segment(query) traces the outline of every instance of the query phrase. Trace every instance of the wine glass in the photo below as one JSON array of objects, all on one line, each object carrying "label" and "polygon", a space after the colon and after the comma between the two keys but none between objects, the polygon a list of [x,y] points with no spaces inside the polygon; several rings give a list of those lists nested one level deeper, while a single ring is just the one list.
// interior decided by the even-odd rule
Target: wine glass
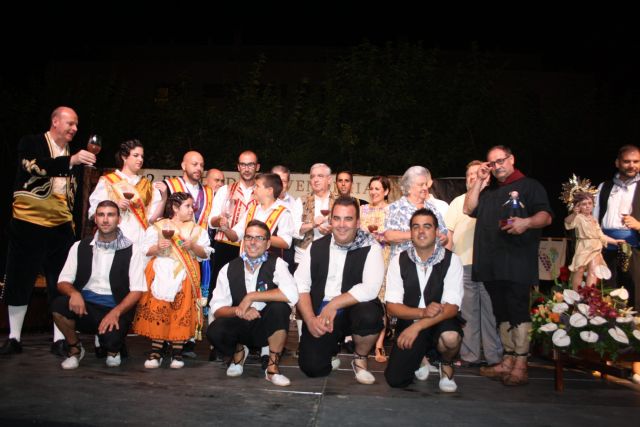
[{"label": "wine glass", "polygon": [[321,215],[325,217],[326,218],[325,223],[328,223],[329,219],[328,216],[330,212],[330,210],[328,209],[321,209],[320,211]]},{"label": "wine glass", "polygon": [[[96,134],[94,134],[89,137],[89,139],[87,143],[87,151],[91,152],[92,154],[96,155],[101,151],[102,145],[102,137]],[[91,165],[86,165],[86,166],[91,168],[95,168],[95,166]]]},{"label": "wine glass", "polygon": [[[175,233],[175,230],[173,226],[169,220],[167,220],[163,223],[162,230],[162,236],[166,239],[170,241]],[[163,253],[164,256],[169,256],[171,248],[170,247],[166,249],[165,249]]]},{"label": "wine glass", "polygon": [[223,207],[222,214],[227,220],[227,227],[231,228],[232,226],[232,219],[233,215],[236,205],[236,200],[231,198],[228,198],[225,202]]},{"label": "wine glass", "polygon": [[130,200],[134,197],[135,194],[133,192],[129,191],[124,191],[122,194],[125,199]]}]

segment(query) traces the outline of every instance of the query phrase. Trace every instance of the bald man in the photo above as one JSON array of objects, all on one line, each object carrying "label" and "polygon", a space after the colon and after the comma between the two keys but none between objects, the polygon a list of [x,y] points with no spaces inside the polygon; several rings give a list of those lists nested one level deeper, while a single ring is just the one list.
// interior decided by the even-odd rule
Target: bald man
[{"label": "bald man", "polygon": [[218,169],[209,169],[205,178],[205,185],[213,190],[214,196],[218,189],[224,185],[225,179],[223,172]]},{"label": "bald man", "polygon": [[[204,158],[198,151],[189,151],[184,154],[181,166],[183,173],[181,177],[171,177],[164,180],[162,184],[158,186],[161,192],[164,201],[166,202],[168,195],[178,192],[184,192],[190,194],[193,200],[194,221],[205,229],[209,228],[207,223],[211,212],[213,203],[213,190],[208,186],[202,185],[201,181],[204,171]],[[203,296],[207,296],[210,283],[211,270],[210,261],[208,259],[199,263],[201,271],[201,281],[200,285]],[[195,341],[191,338],[183,347],[182,356],[190,358],[197,357],[194,351],[195,345]]]},{"label": "bald man", "polygon": [[[70,144],[78,130],[78,116],[72,108],[62,106],[55,109],[51,115],[50,129],[46,133],[22,137],[18,145],[18,164],[13,197],[13,215],[10,223],[5,285],[3,302],[8,306],[10,337],[0,349],[2,355],[22,353],[21,332],[28,305],[37,274],[43,270],[47,283],[47,296],[50,303],[57,294],[57,282],[68,252],[75,239],[72,215],[77,185],[76,177],[82,170],[81,165],[93,165],[96,160],[95,155],[85,150],[80,150],[71,156]],[[65,357],[64,337],[60,331],[55,330],[52,352]]]}]

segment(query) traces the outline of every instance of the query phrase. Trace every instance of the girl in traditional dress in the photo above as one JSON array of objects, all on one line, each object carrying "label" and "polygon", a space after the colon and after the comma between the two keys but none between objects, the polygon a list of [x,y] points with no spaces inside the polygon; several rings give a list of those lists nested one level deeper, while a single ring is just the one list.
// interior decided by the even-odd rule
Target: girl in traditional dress
[{"label": "girl in traditional dress", "polygon": [[572,213],[565,218],[564,223],[567,230],[575,229],[576,239],[575,253],[569,270],[573,272],[571,280],[573,290],[577,290],[582,283],[585,271],[588,273],[585,282],[585,286],[593,286],[600,279],[609,279],[612,275],[602,256],[602,250],[604,245],[610,244],[614,245],[624,243],[624,240],[615,240],[603,233],[597,221],[592,215],[594,204],[594,195],[590,192],[576,192],[573,196],[573,204]]},{"label": "girl in traditional dress", "polygon": [[146,178],[139,175],[144,162],[144,148],[139,140],[135,139],[123,142],[116,154],[116,165],[118,169],[101,177],[89,200],[90,205],[88,214],[90,219],[94,216],[98,203],[104,200],[112,200],[118,205],[122,213],[119,228],[128,239],[137,244],[142,244],[147,227],[162,215],[163,202],[159,191],[154,189],[151,183]]},{"label": "girl in traditional dress", "polygon": [[[390,182],[388,178],[383,176],[373,176],[369,182],[369,189],[370,203],[365,205],[360,205],[360,223],[363,230],[370,232],[383,247],[383,253],[385,264],[385,279],[386,277],[386,268],[389,262],[390,246],[384,241],[385,222],[388,211],[388,196],[390,189]],[[385,322],[385,327],[381,332],[377,340],[375,348],[375,360],[381,364],[387,361],[386,352],[384,348],[384,340],[387,329],[388,320],[385,314],[384,320]],[[386,278],[381,288],[378,297],[383,302],[386,285]]]},{"label": "girl in traditional dress", "polygon": [[145,270],[148,289],[139,302],[133,326],[134,332],[152,339],[152,349],[144,364],[145,368],[157,368],[161,365],[163,344],[165,340],[172,345],[171,368],[178,369],[184,366],[182,351],[185,341],[195,336],[199,339],[203,321],[200,285],[200,272],[198,262],[208,258],[211,252],[209,237],[207,231],[197,225],[193,220],[193,198],[189,193],[177,192],[170,195],[166,203],[165,217],[147,229],[142,249],[151,258]]}]

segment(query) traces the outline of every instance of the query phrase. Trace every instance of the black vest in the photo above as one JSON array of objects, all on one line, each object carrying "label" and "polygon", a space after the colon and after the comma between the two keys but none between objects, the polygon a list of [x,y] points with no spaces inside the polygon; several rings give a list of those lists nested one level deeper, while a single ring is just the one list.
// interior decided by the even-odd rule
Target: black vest
[{"label": "black vest", "polygon": [[[599,215],[598,220],[599,224],[602,224],[602,221],[607,210],[608,202],[609,197],[614,185],[613,180],[609,180],[604,182],[598,197],[599,197]],[[632,203],[632,209],[631,216],[635,218],[636,220],[640,220],[640,181],[636,186]]]},{"label": "black vest", "polygon": [[[239,256],[229,263],[227,273],[227,277],[232,298],[232,306],[238,306],[247,293],[245,282],[245,273],[244,262]],[[276,266],[277,257],[270,255],[260,268],[256,282],[256,287],[259,287],[262,283],[266,285],[266,291],[277,288],[273,281],[274,274]]]},{"label": "black vest", "polygon": [[[399,264],[403,287],[404,289],[403,304],[414,308],[418,307],[420,300],[420,284],[416,269],[416,265],[408,256],[407,251],[403,251],[399,256]],[[444,279],[448,271],[451,260],[452,252],[445,249],[445,255],[443,259],[433,267],[423,293],[425,304],[426,307],[433,301],[440,303],[444,287]],[[397,326],[399,332],[412,324],[413,320],[403,319],[398,319]]]},{"label": "black vest", "polygon": [[[320,307],[325,295],[325,289],[329,266],[331,234],[328,235],[313,242],[310,249],[311,264],[310,262],[311,283],[310,295],[314,312],[318,313]],[[353,286],[362,282],[363,272],[365,263],[371,246],[367,246],[347,252],[342,277],[342,281],[341,292],[344,293],[350,290]]]},{"label": "black vest", "polygon": [[[113,260],[109,274],[109,279],[112,295],[118,305],[128,294],[130,290],[129,269],[133,245],[116,251]],[[80,292],[90,279],[92,272],[93,249],[90,244],[94,237],[90,237],[82,240],[78,246],[77,258],[78,260],[76,278],[73,285]],[[126,314],[133,315],[133,309]]]}]

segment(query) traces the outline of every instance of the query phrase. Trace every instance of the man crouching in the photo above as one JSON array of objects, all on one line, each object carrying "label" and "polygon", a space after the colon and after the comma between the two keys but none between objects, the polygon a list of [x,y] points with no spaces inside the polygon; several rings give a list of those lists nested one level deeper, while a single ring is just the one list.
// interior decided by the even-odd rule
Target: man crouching
[{"label": "man crouching", "polygon": [[98,229],[95,236],[76,242],[72,247],[59,277],[57,287],[62,296],[57,297],[52,304],[52,311],[54,322],[64,335],[69,348],[68,357],[61,363],[62,369],[73,369],[77,368],[85,353],[76,331],[92,334],[97,333],[100,344],[107,351],[106,366],[117,367],[121,362],[120,352],[132,321],[134,313],[133,309],[146,289],[146,283],[143,276],[143,256],[131,241],[124,236],[118,227],[120,220],[120,212],[118,206],[108,199],[98,204],[94,219]]}]

